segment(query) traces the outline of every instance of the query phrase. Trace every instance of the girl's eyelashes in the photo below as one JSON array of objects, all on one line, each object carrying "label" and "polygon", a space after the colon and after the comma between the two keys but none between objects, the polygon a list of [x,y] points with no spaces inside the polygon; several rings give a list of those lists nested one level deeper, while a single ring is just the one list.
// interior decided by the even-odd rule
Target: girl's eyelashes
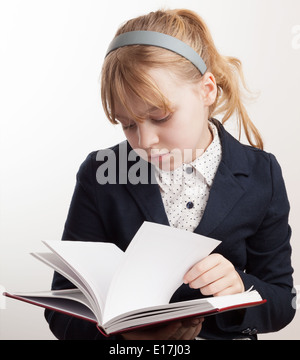
[{"label": "girl's eyelashes", "polygon": [[122,124],[123,131],[124,130],[126,130],[124,131],[132,129],[136,126],[136,123],[131,123],[133,124],[127,124],[129,125]]},{"label": "girl's eyelashes", "polygon": [[172,114],[171,112],[169,115],[168,113],[168,115],[164,117],[159,119],[155,119],[153,118],[151,119],[153,122],[162,123],[167,121],[171,118]]},{"label": "girl's eyelashes", "polygon": [[119,120],[121,119],[116,118],[115,119],[119,125],[121,125],[123,130],[127,130],[133,128],[135,125],[135,123],[130,123],[123,121]]},{"label": "girl's eyelashes", "polygon": [[[162,118],[149,118],[149,120],[156,124],[159,124],[164,123],[170,119],[172,115],[172,113],[171,113],[166,116]],[[127,130],[131,130],[135,128],[136,126],[136,122],[129,123],[125,124],[125,123],[119,120],[118,119],[119,124],[123,125],[122,126],[122,129],[126,131]]]}]

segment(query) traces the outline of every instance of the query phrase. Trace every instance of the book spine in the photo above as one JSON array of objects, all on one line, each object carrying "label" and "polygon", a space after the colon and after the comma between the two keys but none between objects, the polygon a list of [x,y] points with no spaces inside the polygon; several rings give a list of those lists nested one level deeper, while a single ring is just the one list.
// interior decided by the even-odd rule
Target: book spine
[{"label": "book spine", "polygon": [[96,326],[99,331],[103,336],[108,337],[110,336],[105,332],[103,328],[101,328],[101,325],[100,327],[97,323]]}]

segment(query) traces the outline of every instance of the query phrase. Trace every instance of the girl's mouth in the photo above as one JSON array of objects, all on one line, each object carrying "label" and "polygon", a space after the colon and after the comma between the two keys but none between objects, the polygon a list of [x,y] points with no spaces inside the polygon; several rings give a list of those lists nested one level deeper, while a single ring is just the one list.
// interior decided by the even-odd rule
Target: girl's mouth
[{"label": "girl's mouth", "polygon": [[155,159],[161,157],[165,157],[163,156],[170,154],[168,153],[164,153],[162,154],[151,154],[151,158]]},{"label": "girl's mouth", "polygon": [[149,160],[155,161],[159,161],[163,159],[168,155],[171,153],[167,152],[163,152],[165,153],[151,153],[149,157],[151,159]]}]

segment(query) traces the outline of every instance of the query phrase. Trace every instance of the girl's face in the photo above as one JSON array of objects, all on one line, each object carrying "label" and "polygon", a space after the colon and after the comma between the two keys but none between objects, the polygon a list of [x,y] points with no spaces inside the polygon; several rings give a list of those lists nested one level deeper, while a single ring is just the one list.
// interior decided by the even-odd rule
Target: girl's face
[{"label": "girl's face", "polygon": [[149,70],[149,74],[165,97],[169,100],[172,111],[167,113],[160,109],[155,108],[151,108],[136,97],[129,98],[129,107],[135,110],[133,111],[144,119],[142,122],[138,122],[131,118],[126,109],[120,104],[116,104],[116,117],[122,125],[126,138],[131,146],[142,158],[167,171],[173,170],[183,163],[189,163],[202,154],[208,146],[212,140],[208,125],[208,120],[209,106],[215,101],[216,93],[216,87],[215,80],[212,74],[206,73],[198,83],[182,82],[172,73],[162,69]]}]

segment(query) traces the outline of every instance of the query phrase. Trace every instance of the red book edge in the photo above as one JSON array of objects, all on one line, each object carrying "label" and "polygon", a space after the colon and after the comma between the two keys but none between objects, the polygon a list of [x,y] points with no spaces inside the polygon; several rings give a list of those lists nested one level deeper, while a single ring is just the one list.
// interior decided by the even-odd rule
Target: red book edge
[{"label": "red book edge", "polygon": [[97,321],[83,316],[78,315],[80,314],[75,314],[67,311],[61,310],[63,309],[58,309],[54,307],[46,305],[39,304],[38,302],[32,301],[21,296],[14,295],[6,292],[4,292],[3,295],[7,297],[22,301],[23,302],[27,303],[43,308],[51,310],[64,314],[68,315],[84,320],[97,324]]},{"label": "red book edge", "polygon": [[135,326],[125,329],[121,331],[113,332],[109,334],[106,333],[104,329],[102,329],[97,323],[97,327],[101,334],[107,337],[118,334],[132,331],[140,329],[147,327],[153,327],[173,321],[186,319],[188,318],[208,316],[214,315],[225,312],[233,310],[243,309],[244,308],[248,308],[260,305],[265,303],[268,301],[265,299],[260,301],[235,305],[227,307],[221,308],[217,308],[209,311],[198,313],[196,313],[179,317],[175,317],[171,319],[168,319],[155,322],[151,322],[150,324],[144,324]]},{"label": "red book edge", "polygon": [[32,304],[42,308],[45,308],[50,310],[59,312],[63,314],[69,315],[96,324],[97,329],[106,337],[132,331],[143,328],[148,327],[157,326],[172,321],[185,319],[193,317],[200,317],[213,315],[229,311],[234,310],[252,307],[266,303],[268,301],[265,299],[260,301],[235,305],[227,307],[214,309],[209,311],[187,315],[159,321],[153,322],[149,324],[144,324],[131,327],[120,331],[114,332],[107,334],[103,328],[96,321],[86,317],[49,306],[43,305],[25,298],[5,292],[2,294],[7,297],[22,301],[26,303]]}]

